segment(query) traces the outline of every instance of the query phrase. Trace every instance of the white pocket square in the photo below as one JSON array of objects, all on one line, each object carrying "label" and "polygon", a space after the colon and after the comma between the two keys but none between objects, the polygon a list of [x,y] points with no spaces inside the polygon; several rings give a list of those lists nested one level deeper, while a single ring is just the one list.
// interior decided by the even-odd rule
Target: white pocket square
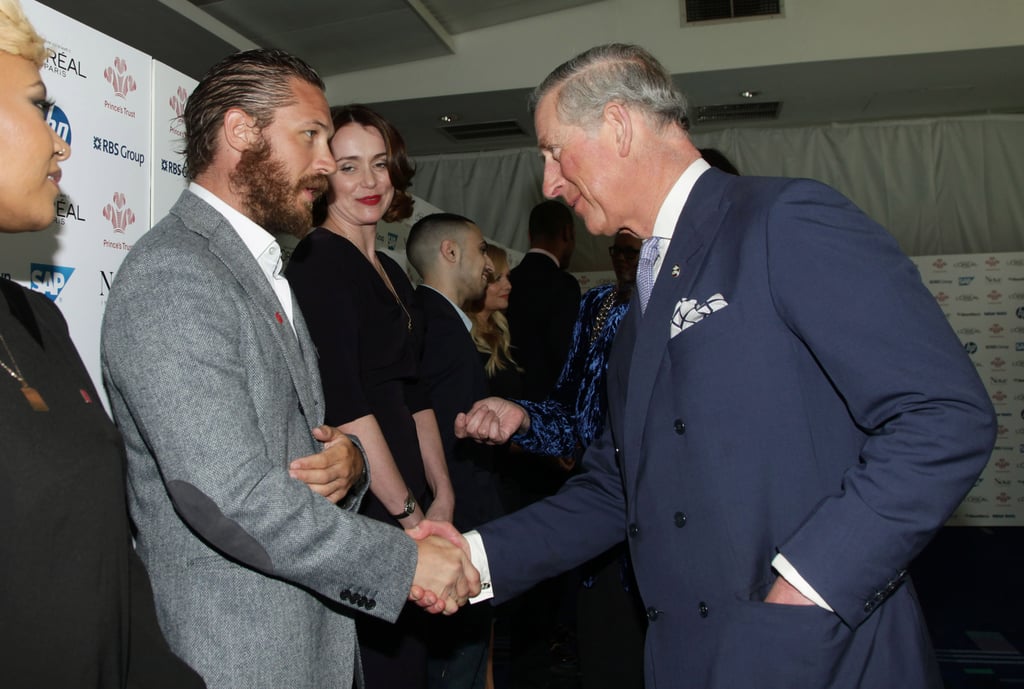
[{"label": "white pocket square", "polygon": [[675,307],[670,326],[670,338],[674,338],[683,331],[691,327],[713,313],[727,307],[728,303],[720,292],[709,297],[705,302],[699,303],[693,299],[681,299]]}]

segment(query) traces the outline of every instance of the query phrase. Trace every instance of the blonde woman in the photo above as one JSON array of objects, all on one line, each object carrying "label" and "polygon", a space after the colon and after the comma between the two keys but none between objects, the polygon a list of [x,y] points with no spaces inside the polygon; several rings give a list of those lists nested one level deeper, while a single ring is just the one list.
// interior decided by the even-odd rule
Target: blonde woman
[{"label": "blonde woman", "polygon": [[469,314],[473,322],[471,334],[479,352],[489,380],[491,395],[518,398],[522,390],[521,371],[515,360],[512,350],[509,326],[504,312],[508,307],[512,286],[509,277],[509,265],[506,250],[489,244],[487,253],[494,266],[494,270],[490,277],[484,298],[470,307]]}]

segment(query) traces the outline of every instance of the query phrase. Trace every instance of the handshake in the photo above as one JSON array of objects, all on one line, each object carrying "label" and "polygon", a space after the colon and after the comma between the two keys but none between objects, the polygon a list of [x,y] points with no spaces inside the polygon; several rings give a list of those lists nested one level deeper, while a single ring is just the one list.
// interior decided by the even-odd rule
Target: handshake
[{"label": "handshake", "polygon": [[481,588],[480,575],[470,560],[469,542],[450,523],[427,520],[423,520],[414,527],[406,530],[406,534],[416,541],[418,553],[417,562],[409,599],[428,612],[452,615],[473,596],[479,595]]}]

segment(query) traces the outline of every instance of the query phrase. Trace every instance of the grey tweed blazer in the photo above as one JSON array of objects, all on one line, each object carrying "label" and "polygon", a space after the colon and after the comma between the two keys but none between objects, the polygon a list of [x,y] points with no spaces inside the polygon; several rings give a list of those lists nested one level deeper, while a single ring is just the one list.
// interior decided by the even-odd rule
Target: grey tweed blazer
[{"label": "grey tweed blazer", "polygon": [[137,548],[151,575],[160,623],[174,651],[201,673],[211,689],[321,689],[350,686],[359,672],[352,609],[388,620],[395,621],[406,599],[416,564],[416,545],[398,529],[354,514],[366,487],[337,507],[288,475],[289,461],[321,450],[309,433],[323,418],[323,400],[315,353],[298,306],[294,306],[294,332],[258,265],[222,214],[186,190],[166,217],[138,241],[122,265],[108,299],[102,330],[102,368],[114,416],[127,445],[129,506],[138,531]]}]

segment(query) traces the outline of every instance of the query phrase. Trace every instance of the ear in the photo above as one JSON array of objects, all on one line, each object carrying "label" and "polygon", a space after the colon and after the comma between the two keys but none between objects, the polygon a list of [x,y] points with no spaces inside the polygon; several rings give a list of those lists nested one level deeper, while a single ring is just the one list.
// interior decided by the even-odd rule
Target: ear
[{"label": "ear", "polygon": [[244,151],[254,147],[260,139],[260,131],[256,126],[256,122],[254,118],[239,108],[231,108],[224,115],[224,132],[227,145],[238,152]]},{"label": "ear", "polygon": [[606,104],[603,110],[603,119],[614,139],[615,149],[620,157],[628,157],[633,141],[634,130],[633,129],[632,114],[626,105],[614,101]]},{"label": "ear", "polygon": [[443,260],[453,263],[457,262],[459,255],[459,246],[453,239],[443,239],[440,248],[440,254]]}]

